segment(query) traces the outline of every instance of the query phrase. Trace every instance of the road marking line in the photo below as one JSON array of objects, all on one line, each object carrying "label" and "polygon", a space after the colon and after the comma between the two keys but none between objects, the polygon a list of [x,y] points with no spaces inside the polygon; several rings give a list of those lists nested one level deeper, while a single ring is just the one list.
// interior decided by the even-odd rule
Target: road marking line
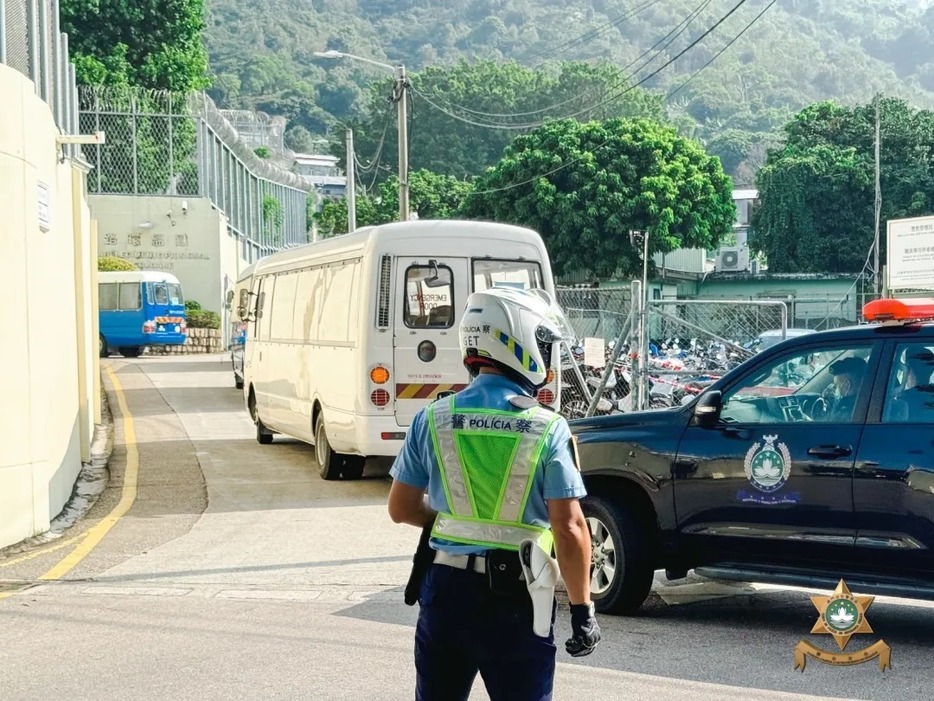
[{"label": "road marking line", "polygon": [[45,547],[11,559],[6,561],[0,562],[0,568],[12,566],[41,556],[61,549],[67,546],[85,536],[88,531],[85,531],[80,534],[59,542],[50,545],[49,547]]},{"label": "road marking line", "polygon": [[129,510],[135,501],[137,494],[139,466],[139,455],[136,440],[134,420],[129,411],[121,385],[112,368],[107,366],[107,372],[115,392],[123,423],[126,452],[126,464],[121,498],[119,502],[109,514],[84,534],[84,539],[64,558],[56,565],[39,577],[39,580],[52,581],[60,579],[81,562],[103,539],[112,528]]}]

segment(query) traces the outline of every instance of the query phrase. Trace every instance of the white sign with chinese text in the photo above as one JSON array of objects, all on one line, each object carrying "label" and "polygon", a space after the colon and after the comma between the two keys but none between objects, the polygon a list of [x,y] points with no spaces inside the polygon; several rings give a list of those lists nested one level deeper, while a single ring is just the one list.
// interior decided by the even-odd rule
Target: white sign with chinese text
[{"label": "white sign with chinese text", "polygon": [[919,289],[934,289],[934,217],[915,218],[888,220],[887,225],[887,266],[888,286],[890,290]]},{"label": "white sign with chinese text", "polygon": [[605,367],[606,363],[605,342],[603,338],[596,338],[588,337],[584,339],[584,364],[591,367],[600,368]]}]

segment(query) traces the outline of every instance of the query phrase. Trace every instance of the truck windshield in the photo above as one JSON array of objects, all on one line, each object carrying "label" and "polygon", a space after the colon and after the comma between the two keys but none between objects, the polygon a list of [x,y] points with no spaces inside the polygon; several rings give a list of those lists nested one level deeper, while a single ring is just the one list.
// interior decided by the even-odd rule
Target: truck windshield
[{"label": "truck windshield", "polygon": [[185,304],[180,284],[169,283],[167,286],[169,301],[171,305],[180,305]]},{"label": "truck windshield", "polygon": [[522,289],[543,288],[541,267],[539,262],[510,260],[478,259],[473,259],[474,292],[483,291],[495,286],[508,286]]}]

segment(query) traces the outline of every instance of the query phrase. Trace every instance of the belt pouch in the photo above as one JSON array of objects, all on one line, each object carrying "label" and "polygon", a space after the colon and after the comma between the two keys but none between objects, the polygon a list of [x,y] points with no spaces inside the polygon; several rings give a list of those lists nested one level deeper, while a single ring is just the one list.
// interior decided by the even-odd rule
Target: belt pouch
[{"label": "belt pouch", "polygon": [[501,596],[515,596],[526,592],[526,586],[524,580],[521,562],[516,552],[504,550],[493,550],[486,555],[486,565],[489,587],[492,593]]}]

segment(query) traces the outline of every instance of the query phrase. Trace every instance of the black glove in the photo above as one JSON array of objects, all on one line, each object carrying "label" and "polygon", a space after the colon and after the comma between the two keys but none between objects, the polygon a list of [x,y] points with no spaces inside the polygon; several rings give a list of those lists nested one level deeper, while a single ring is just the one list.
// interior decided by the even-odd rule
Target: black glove
[{"label": "black glove", "polygon": [[565,642],[566,651],[573,657],[581,657],[591,654],[601,639],[601,630],[595,618],[593,603],[570,605],[572,629],[572,637]]}]

